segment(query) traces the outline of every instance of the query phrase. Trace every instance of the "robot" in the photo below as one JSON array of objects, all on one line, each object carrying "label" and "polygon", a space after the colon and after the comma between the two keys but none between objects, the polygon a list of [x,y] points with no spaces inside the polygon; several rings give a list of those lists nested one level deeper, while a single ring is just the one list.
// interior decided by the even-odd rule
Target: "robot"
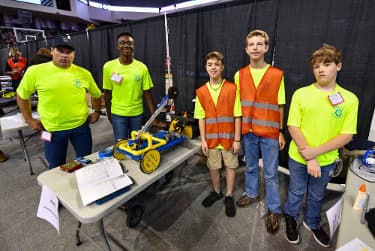
[{"label": "robot", "polygon": [[168,100],[177,98],[178,90],[174,87],[170,87],[168,90],[168,94],[164,97],[153,114],[140,131],[132,131],[130,139],[121,140],[116,143],[113,150],[113,155],[116,159],[121,160],[126,158],[130,158],[140,162],[140,168],[142,172],[149,174],[156,170],[160,164],[161,156],[160,152],[164,151],[175,146],[188,141],[189,138],[179,132],[170,130],[166,131],[162,130],[155,134],[152,134],[148,131],[154,120],[160,113],[165,108],[168,106]]}]

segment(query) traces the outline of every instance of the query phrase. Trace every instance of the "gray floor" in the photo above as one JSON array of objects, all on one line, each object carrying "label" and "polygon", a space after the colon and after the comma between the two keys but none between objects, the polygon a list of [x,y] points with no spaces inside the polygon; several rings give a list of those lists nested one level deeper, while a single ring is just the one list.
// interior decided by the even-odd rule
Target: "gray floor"
[{"label": "gray floor", "polygon": [[[156,184],[139,197],[139,202],[146,206],[146,212],[140,224],[131,230],[126,225],[126,215],[122,210],[117,210],[105,219],[106,230],[118,239],[129,250],[162,251],[213,250],[228,251],[237,250],[241,251],[250,250],[258,251],[277,250],[334,250],[334,248],[322,248],[315,242],[311,234],[302,225],[300,229],[301,243],[297,245],[288,244],[284,236],[285,223],[281,220],[281,228],[279,232],[273,235],[267,233],[261,215],[261,208],[258,203],[244,209],[237,209],[237,214],[235,218],[229,218],[225,216],[223,202],[218,202],[210,208],[201,207],[201,202],[210,190],[207,169],[199,163],[199,156],[190,159],[186,166],[176,169],[173,178],[170,183],[162,185]],[[27,143],[28,148],[35,174],[30,177],[27,164],[24,160],[17,138],[0,141],[0,149],[10,156],[9,160],[0,164],[0,251],[23,251],[38,250],[42,251],[103,250],[103,246],[95,224],[83,225],[81,238],[83,242],[80,247],[75,246],[75,237],[74,233],[77,223],[74,217],[63,207],[60,211],[60,236],[49,223],[36,217],[36,213],[40,197],[41,190],[36,181],[37,175],[45,171],[43,146],[38,137],[34,136]],[[109,123],[106,119],[102,119],[92,127],[95,151],[111,145],[113,134]],[[244,167],[239,167],[237,176],[235,197],[238,198],[242,190]],[[324,203],[324,211],[339,199],[340,194],[335,192],[327,192],[327,198]],[[280,194],[284,202],[288,184],[288,177],[280,173]],[[323,216],[323,227],[328,230],[327,220]],[[113,250],[122,250],[115,245],[111,242]],[[335,247],[337,237],[336,233],[332,241]],[[73,152],[69,147],[69,157],[73,158]]]}]

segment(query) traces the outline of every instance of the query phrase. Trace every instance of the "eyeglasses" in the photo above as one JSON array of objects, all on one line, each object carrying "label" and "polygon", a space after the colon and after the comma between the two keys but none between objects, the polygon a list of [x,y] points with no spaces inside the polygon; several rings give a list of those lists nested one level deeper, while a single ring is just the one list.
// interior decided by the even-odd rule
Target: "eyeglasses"
[{"label": "eyeglasses", "polygon": [[119,45],[127,45],[131,46],[134,45],[134,41],[119,41]]},{"label": "eyeglasses", "polygon": [[335,168],[331,169],[329,173],[329,177],[334,178],[339,176],[343,170],[343,163],[342,159],[338,159],[335,164],[336,164]]}]

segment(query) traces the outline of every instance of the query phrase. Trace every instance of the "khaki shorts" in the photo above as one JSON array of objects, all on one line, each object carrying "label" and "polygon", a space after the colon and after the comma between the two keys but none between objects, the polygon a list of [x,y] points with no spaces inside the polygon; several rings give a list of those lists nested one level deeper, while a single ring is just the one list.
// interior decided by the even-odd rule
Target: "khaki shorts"
[{"label": "khaki shorts", "polygon": [[208,152],[207,165],[209,169],[221,169],[222,167],[222,159],[224,162],[224,166],[230,168],[237,168],[238,166],[238,154],[233,154],[232,150],[218,149],[209,149]]}]

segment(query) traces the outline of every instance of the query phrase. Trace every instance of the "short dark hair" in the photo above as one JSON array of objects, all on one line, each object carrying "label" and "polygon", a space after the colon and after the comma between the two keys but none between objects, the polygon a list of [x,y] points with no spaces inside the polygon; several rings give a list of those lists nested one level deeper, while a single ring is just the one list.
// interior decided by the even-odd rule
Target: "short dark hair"
[{"label": "short dark hair", "polygon": [[118,33],[116,40],[117,41],[120,37],[124,36],[128,36],[132,38],[134,40],[135,40],[134,36],[129,32],[123,32],[119,34]]},{"label": "short dark hair", "polygon": [[213,52],[209,52],[205,57],[205,64],[207,64],[207,61],[210,59],[215,58],[218,60],[216,61],[221,61],[221,62],[224,66],[224,57],[220,52],[216,51],[211,51]]}]

